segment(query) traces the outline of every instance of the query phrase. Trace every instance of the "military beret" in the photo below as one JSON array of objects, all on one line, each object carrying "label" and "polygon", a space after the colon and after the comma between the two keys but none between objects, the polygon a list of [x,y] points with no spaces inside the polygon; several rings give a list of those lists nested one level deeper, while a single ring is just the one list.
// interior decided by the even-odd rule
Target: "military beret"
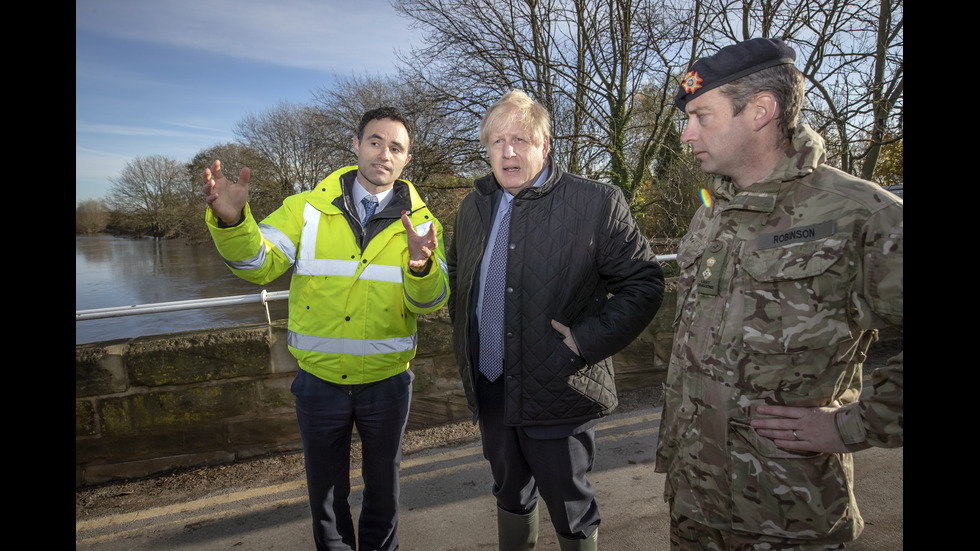
[{"label": "military beret", "polygon": [[695,62],[684,76],[675,98],[675,106],[681,111],[685,111],[686,103],[712,89],[763,69],[783,64],[794,64],[796,55],[795,51],[783,42],[777,39],[755,38],[722,48],[714,55],[702,58]]}]

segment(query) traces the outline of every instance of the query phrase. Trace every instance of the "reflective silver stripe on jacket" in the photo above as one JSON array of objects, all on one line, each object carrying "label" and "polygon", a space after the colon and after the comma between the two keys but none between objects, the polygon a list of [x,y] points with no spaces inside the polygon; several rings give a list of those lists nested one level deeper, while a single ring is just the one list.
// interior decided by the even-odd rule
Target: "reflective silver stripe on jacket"
[{"label": "reflective silver stripe on jacket", "polygon": [[296,261],[296,248],[292,241],[282,232],[273,226],[265,224],[258,224],[263,237],[284,254],[288,259],[290,266]]},{"label": "reflective silver stripe on jacket", "polygon": [[290,331],[288,335],[288,345],[299,350],[329,354],[366,355],[373,355],[406,352],[414,350],[417,344],[417,333],[410,336],[376,340],[364,339],[350,339],[323,337],[301,334]]},{"label": "reflective silver stripe on jacket", "polygon": [[[315,259],[316,238],[322,213],[308,203],[304,206],[304,222],[298,257],[295,264],[295,273],[300,275],[315,276],[336,276],[355,277],[361,262],[354,260]],[[403,283],[403,273],[401,267],[371,264],[364,268],[357,278],[363,280],[387,282],[399,284]]]},{"label": "reflective silver stripe on jacket", "polygon": [[[297,256],[297,268],[300,262],[304,262],[315,258],[315,248],[318,229],[321,217],[321,213],[308,202],[305,202],[303,217],[304,221],[300,241],[300,250]],[[304,248],[304,244],[312,245],[309,247]],[[312,276],[318,274],[308,274]]]},{"label": "reflective silver stripe on jacket", "polygon": [[334,276],[355,277],[359,279],[395,283],[400,285],[403,281],[403,272],[399,266],[369,265],[357,276],[356,272],[361,263],[351,260],[307,259],[300,258],[296,263],[295,273],[299,275],[316,276]]},{"label": "reflective silver stripe on jacket", "polygon": [[[295,248],[292,242],[279,230],[267,224],[259,224],[260,233],[263,239],[268,241],[282,252],[288,258],[290,265],[295,261]],[[239,270],[254,270],[262,267],[266,258],[266,248],[263,244],[260,248],[258,254],[249,259],[236,261],[232,261],[225,259],[225,263],[230,267]]]},{"label": "reflective silver stripe on jacket", "polygon": [[[414,300],[409,296],[406,289],[405,297],[407,301],[419,308],[425,309],[433,307],[437,305],[441,301],[445,298],[448,289],[444,286],[443,291],[439,297],[432,301],[424,303],[421,303]],[[439,265],[444,265],[441,261]]]},{"label": "reflective silver stripe on jacket", "polygon": [[238,270],[254,270],[260,268],[264,263],[266,257],[264,244],[257,255],[249,259],[238,261],[232,261],[224,259],[225,264],[231,268]]},{"label": "reflective silver stripe on jacket", "polygon": [[439,263],[440,268],[443,272],[448,274],[448,266],[445,261],[441,258],[435,255],[431,255],[433,256],[429,258],[435,258]]},{"label": "reflective silver stripe on jacket", "polygon": [[296,262],[295,273],[299,275],[318,276],[336,276],[353,277],[356,273],[359,263],[357,261],[341,260],[317,259],[305,259],[301,258]]}]

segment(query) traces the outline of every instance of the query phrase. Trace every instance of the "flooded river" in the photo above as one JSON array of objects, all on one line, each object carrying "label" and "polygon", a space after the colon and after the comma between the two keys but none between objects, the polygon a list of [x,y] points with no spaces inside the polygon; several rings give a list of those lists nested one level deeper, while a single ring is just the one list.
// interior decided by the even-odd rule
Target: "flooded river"
[{"label": "flooded river", "polygon": [[[211,243],[191,245],[181,240],[137,239],[106,236],[80,237],[76,236],[76,311],[80,310],[241,295],[258,295],[263,288],[270,292],[288,290],[289,273],[266,286],[254,285],[235,277],[222,262]],[[102,319],[76,321],[76,344],[189,330],[265,322],[265,310],[259,302],[238,305]],[[272,319],[286,319],[286,300],[269,302]]]}]

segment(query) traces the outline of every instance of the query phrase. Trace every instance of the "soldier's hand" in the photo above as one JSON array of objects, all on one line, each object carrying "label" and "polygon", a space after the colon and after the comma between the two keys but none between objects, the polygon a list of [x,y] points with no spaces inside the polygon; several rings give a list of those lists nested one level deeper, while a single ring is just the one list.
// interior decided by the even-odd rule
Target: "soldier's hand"
[{"label": "soldier's hand", "polygon": [[825,407],[797,407],[761,405],[757,409],[757,414],[768,417],[758,417],[752,420],[751,424],[759,435],[771,439],[779,447],[787,449],[828,453],[844,453],[852,450],[845,445],[838,432],[834,416],[840,408],[835,406]]},{"label": "soldier's hand", "polygon": [[247,198],[248,182],[251,170],[246,167],[241,170],[237,183],[229,181],[222,173],[220,160],[215,160],[210,168],[204,168],[204,186],[203,190],[207,203],[216,216],[229,225],[233,225],[239,222],[242,210],[246,204]]}]

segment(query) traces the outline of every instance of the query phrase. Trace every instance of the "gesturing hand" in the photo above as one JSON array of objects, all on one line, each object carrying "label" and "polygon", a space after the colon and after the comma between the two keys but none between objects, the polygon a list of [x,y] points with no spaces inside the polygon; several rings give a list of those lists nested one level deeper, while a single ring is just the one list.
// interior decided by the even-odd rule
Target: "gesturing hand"
[{"label": "gesturing hand", "polygon": [[247,201],[248,180],[251,172],[247,167],[242,169],[237,184],[230,181],[222,174],[220,160],[215,160],[211,168],[204,168],[204,186],[203,191],[207,202],[212,211],[223,221],[227,224],[233,225],[239,221],[242,209]]},{"label": "gesturing hand", "polygon": [[414,272],[422,272],[428,264],[431,256],[438,246],[437,231],[434,224],[430,224],[429,230],[424,235],[419,235],[416,231],[409,217],[407,212],[403,212],[401,217],[404,226],[407,232],[407,239],[410,256],[408,264],[410,269]]}]

